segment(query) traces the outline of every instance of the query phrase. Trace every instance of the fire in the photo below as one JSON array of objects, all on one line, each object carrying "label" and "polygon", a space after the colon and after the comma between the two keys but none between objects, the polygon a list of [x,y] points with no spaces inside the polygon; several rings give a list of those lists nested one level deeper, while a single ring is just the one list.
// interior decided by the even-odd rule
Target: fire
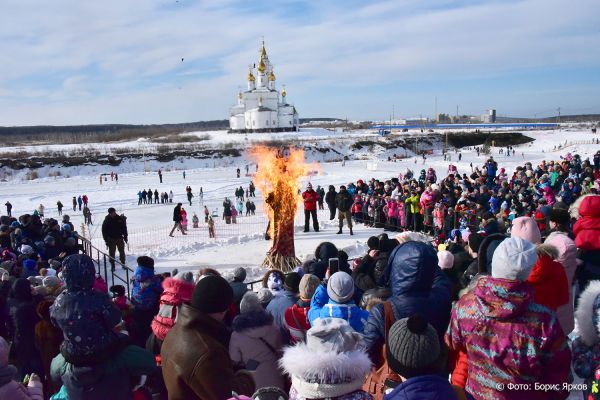
[{"label": "fire", "polygon": [[278,150],[261,146],[257,146],[249,150],[250,156],[258,163],[259,167],[254,179],[255,184],[261,191],[265,204],[265,210],[268,214],[270,224],[269,233],[273,240],[273,244],[262,266],[289,271],[301,263],[295,256],[294,241],[294,223],[296,214],[301,198],[298,193],[301,186],[300,179],[308,174],[312,167],[304,161],[304,151],[300,149]]}]

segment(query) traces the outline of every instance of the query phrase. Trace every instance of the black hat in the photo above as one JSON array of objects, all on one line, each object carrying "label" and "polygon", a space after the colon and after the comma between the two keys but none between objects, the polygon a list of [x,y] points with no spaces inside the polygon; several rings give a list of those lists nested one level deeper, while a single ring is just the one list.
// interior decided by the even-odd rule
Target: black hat
[{"label": "black hat", "polygon": [[285,289],[291,292],[296,294],[299,293],[299,287],[301,279],[301,276],[296,272],[291,272],[285,277],[284,286]]},{"label": "black hat", "polygon": [[116,211],[116,209],[112,207],[111,206],[108,210],[109,215],[111,213],[117,212]]},{"label": "black hat", "polygon": [[570,221],[570,217],[569,213],[566,209],[558,208],[553,208],[550,212],[548,217],[549,221],[550,221],[554,222],[560,225],[567,225]]},{"label": "black hat", "polygon": [[205,313],[217,313],[227,311],[233,300],[233,290],[227,281],[222,276],[206,275],[199,280],[194,289],[192,296],[191,305],[196,309]]},{"label": "black hat", "polygon": [[388,334],[387,345],[387,356],[389,367],[400,375],[405,378],[409,378],[438,372],[439,358],[441,353],[438,335],[436,331],[427,321],[423,316],[416,314],[410,317],[402,319],[394,323],[390,329]]},{"label": "black hat", "polygon": [[154,268],[154,259],[150,258],[152,257],[145,256],[141,256],[137,258],[137,264],[142,267],[148,268],[153,270]]},{"label": "black hat", "polygon": [[481,234],[477,233],[474,233],[468,236],[468,244],[472,251],[476,253],[477,253],[482,242],[484,238]]},{"label": "black hat", "polygon": [[120,296],[124,296],[125,294],[125,287],[122,285],[114,285],[110,287],[109,291],[115,295]]}]

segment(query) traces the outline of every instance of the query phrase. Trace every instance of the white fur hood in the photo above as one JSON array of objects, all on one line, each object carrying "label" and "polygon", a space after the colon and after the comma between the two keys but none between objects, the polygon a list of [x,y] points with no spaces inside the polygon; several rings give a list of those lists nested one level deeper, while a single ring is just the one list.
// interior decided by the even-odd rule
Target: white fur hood
[{"label": "white fur hood", "polygon": [[592,319],[594,312],[598,314],[598,320],[600,325],[600,310],[594,310],[594,304],[595,300],[600,294],[600,281],[591,281],[587,288],[581,293],[579,300],[578,307],[575,313],[576,328],[585,344],[589,346],[592,346],[600,341],[600,326],[596,326],[594,326]]},{"label": "white fur hood", "polygon": [[285,351],[280,363],[281,368],[292,377],[292,384],[299,394],[306,398],[319,398],[336,397],[361,389],[366,376],[370,371],[371,363],[367,354],[359,350],[344,353],[328,352],[312,352],[304,342],[293,347],[288,347]]}]

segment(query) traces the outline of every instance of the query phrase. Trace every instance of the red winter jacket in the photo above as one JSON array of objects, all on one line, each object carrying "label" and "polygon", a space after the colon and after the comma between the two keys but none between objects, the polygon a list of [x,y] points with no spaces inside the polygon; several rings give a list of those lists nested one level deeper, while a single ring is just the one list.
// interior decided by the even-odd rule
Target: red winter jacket
[{"label": "red winter jacket", "polygon": [[560,263],[553,260],[549,255],[539,253],[548,245],[542,245],[538,247],[538,259],[531,272],[526,282],[530,283],[534,288],[534,302],[546,306],[555,312],[559,306],[569,303],[569,286],[568,281],[564,267]]},{"label": "red winter jacket", "polygon": [[153,319],[151,326],[153,332],[158,339],[163,341],[170,329],[174,326],[179,306],[184,302],[190,302],[194,288],[194,284],[182,280],[171,278],[166,278],[162,284],[164,290],[160,299],[160,306],[158,314]]},{"label": "red winter jacket", "polygon": [[311,328],[308,318],[308,312],[311,307],[299,307],[297,303],[285,310],[284,319],[285,325],[290,333],[290,339],[292,344],[304,342],[306,338],[306,331]]},{"label": "red winter jacket", "polygon": [[600,196],[591,195],[584,198],[581,203],[579,209],[579,213],[580,217],[574,225],[573,230],[575,237],[575,243],[578,249],[587,250],[600,250]]},{"label": "red winter jacket", "polygon": [[317,202],[319,198],[319,197],[318,193],[313,190],[306,190],[302,195],[302,197],[304,201],[304,209],[307,211],[312,211],[317,209]]}]

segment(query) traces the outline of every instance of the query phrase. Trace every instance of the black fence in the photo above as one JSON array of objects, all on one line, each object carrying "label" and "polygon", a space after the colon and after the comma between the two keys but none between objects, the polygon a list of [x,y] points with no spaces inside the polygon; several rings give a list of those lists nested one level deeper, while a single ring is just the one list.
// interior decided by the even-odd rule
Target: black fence
[{"label": "black fence", "polygon": [[[89,240],[79,235],[78,238],[81,242],[84,254],[88,255],[93,260],[96,265],[97,274],[101,276],[109,286],[121,284],[126,288],[126,296],[130,299],[130,275],[135,272],[117,260],[113,258],[93,245]],[[115,267],[113,270],[112,266],[114,262]]]}]

